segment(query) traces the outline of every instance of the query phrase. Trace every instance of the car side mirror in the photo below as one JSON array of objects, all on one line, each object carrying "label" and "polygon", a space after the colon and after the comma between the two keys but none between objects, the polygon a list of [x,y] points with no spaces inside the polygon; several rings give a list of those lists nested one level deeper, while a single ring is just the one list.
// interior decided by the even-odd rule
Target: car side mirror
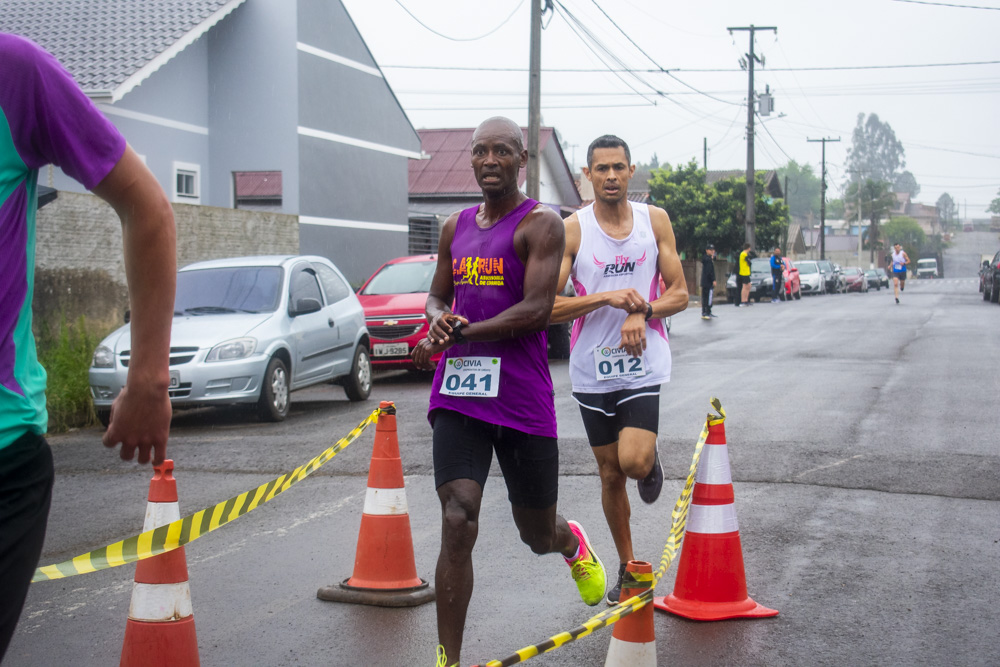
[{"label": "car side mirror", "polygon": [[293,308],[289,309],[289,315],[293,317],[295,316],[313,313],[321,310],[322,305],[318,299],[306,297],[307,298],[301,298],[296,301]]},{"label": "car side mirror", "polygon": [[130,323],[131,315],[130,309],[126,309],[124,313],[124,321],[125,325]]}]

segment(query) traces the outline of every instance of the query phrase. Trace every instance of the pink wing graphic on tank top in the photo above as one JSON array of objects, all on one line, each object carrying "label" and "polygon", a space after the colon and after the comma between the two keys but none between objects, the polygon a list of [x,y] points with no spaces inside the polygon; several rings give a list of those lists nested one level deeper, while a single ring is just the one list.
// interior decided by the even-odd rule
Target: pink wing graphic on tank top
[{"label": "pink wing graphic on tank top", "polygon": [[646,252],[644,251],[643,255],[639,258],[636,261],[636,266],[642,266],[646,260]]},{"label": "pink wing graphic on tank top", "polygon": [[604,268],[606,263],[602,261],[597,258],[596,255],[592,255],[594,264],[599,267]]}]

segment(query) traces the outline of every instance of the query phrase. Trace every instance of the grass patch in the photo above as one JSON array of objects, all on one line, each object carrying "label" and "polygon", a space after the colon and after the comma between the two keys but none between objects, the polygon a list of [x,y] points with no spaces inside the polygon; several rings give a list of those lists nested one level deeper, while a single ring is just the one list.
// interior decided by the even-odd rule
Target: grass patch
[{"label": "grass patch", "polygon": [[88,372],[94,350],[103,337],[89,328],[83,315],[72,325],[63,316],[56,331],[43,324],[36,341],[39,360],[48,375],[46,395],[50,432],[64,432],[72,428],[95,424],[96,420],[88,379]]}]

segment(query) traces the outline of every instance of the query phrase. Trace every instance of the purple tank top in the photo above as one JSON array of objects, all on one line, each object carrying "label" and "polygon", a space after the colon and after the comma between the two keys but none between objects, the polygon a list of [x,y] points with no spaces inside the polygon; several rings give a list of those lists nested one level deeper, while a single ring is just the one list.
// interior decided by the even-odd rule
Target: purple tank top
[{"label": "purple tank top", "polygon": [[[490,423],[512,428],[529,434],[553,438],[557,435],[553,387],[547,361],[547,333],[541,331],[510,340],[466,343],[452,346],[442,356],[435,373],[428,413],[432,425],[436,409],[447,409]],[[455,294],[454,312],[465,317],[472,323],[490,318],[523,300],[525,268],[514,247],[513,236],[520,222],[539,202],[528,198],[488,230],[479,229],[475,220],[478,206],[463,210],[459,215],[451,248]],[[494,357],[500,359],[500,378],[497,397],[472,397],[441,394],[441,388],[448,360],[465,357]]]}]

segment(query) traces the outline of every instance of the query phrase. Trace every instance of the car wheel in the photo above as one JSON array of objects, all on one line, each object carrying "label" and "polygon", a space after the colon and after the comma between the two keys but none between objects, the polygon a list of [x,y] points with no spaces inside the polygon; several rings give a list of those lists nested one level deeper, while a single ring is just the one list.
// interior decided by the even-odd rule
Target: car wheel
[{"label": "car wheel", "polygon": [[983,300],[985,301],[989,301],[990,297],[990,293],[985,289],[984,285],[981,289],[983,296]]},{"label": "car wheel", "polygon": [[257,405],[257,411],[260,418],[265,421],[276,422],[282,421],[287,417],[289,406],[289,381],[287,368],[283,360],[278,357],[272,357],[268,364],[262,380],[260,396]]},{"label": "car wheel", "polygon": [[1000,302],[1000,284],[995,277],[992,286],[990,300],[992,303],[996,303]]},{"label": "car wheel", "polygon": [[96,416],[101,425],[106,428],[109,426],[110,422],[111,412],[110,408],[95,408]]},{"label": "car wheel", "polygon": [[344,381],[345,393],[350,401],[357,402],[366,400],[371,393],[372,379],[372,368],[368,349],[363,345],[359,344],[356,350],[350,374]]}]

